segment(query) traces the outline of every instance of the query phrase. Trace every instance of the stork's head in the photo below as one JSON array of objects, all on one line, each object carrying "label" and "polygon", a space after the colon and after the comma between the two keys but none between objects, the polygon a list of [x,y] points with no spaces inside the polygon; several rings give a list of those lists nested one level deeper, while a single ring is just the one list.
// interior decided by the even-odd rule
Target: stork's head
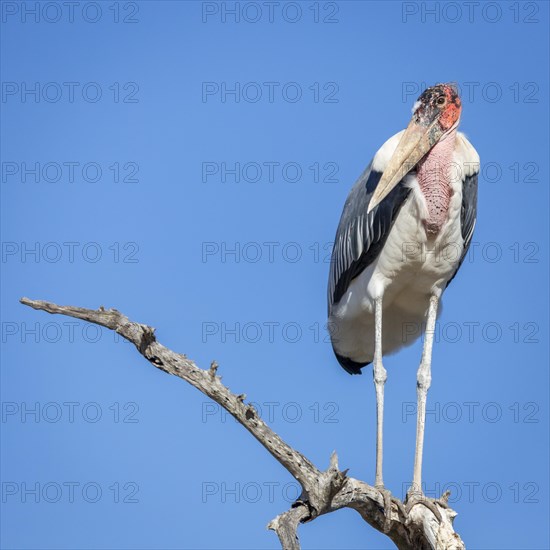
[{"label": "stork's head", "polygon": [[370,201],[368,211],[377,206],[406,175],[415,168],[419,161],[441,140],[456,129],[459,123],[461,111],[461,101],[456,88],[453,84],[438,84],[425,90],[419,97],[413,107],[413,115],[408,126],[404,132],[394,153],[389,161]]},{"label": "stork's head", "polygon": [[439,84],[427,89],[420,96],[413,107],[413,116],[411,123],[426,127],[430,127],[436,123],[441,132],[441,136],[458,125],[461,112],[461,101],[455,86],[451,84]]}]

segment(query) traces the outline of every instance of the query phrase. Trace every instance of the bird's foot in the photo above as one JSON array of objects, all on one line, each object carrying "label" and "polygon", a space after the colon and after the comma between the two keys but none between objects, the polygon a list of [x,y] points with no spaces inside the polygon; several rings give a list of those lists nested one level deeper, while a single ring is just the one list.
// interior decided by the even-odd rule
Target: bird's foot
[{"label": "bird's foot", "polygon": [[384,502],[384,514],[385,518],[384,525],[384,531],[389,533],[391,525],[391,520],[392,504],[395,504],[397,508],[399,513],[405,518],[407,517],[407,513],[403,504],[399,499],[393,496],[389,490],[384,487],[384,485],[376,485],[376,489],[379,491],[383,498]]},{"label": "bird's foot", "polygon": [[416,504],[421,504],[428,508],[434,515],[441,524],[442,518],[438,505],[443,508],[448,509],[448,499],[450,492],[446,492],[438,499],[428,497],[420,490],[415,490],[412,486],[408,492],[404,503],[407,517],[412,509]]}]

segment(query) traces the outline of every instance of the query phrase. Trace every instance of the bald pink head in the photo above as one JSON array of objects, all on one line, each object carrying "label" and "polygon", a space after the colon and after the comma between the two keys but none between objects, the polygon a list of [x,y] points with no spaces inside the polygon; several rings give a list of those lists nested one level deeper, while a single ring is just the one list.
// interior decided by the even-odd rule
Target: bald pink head
[{"label": "bald pink head", "polygon": [[456,124],[460,117],[462,107],[460,98],[456,87],[452,84],[447,84],[438,84],[425,90],[419,97],[415,105],[414,115],[418,124],[425,126],[429,126],[437,119],[442,132],[446,132]]}]

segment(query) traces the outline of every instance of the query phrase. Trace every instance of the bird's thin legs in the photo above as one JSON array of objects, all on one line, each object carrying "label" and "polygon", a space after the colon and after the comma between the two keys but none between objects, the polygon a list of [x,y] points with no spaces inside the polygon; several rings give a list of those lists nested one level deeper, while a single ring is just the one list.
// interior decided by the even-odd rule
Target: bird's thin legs
[{"label": "bird's thin legs", "polygon": [[382,363],[382,297],[375,299],[375,345],[373,361],[373,371],[376,394],[377,410],[377,429],[376,452],[376,462],[375,485],[382,495],[384,502],[385,524],[385,530],[389,532],[392,514],[392,502],[396,504],[397,510],[398,508],[405,517],[406,512],[398,499],[395,499],[388,490],[384,488],[382,468],[383,462],[383,424],[384,402],[384,387],[387,377],[387,373]]},{"label": "bird's thin legs", "polygon": [[431,383],[431,362],[433,342],[438,305],[439,300],[439,296],[432,295],[429,302],[428,315],[422,357],[419,369],[417,375],[417,420],[416,441],[413,482],[410,492],[418,494],[422,494],[422,465],[426,409],[427,393]]},{"label": "bird's thin legs", "polygon": [[375,487],[384,487],[382,469],[383,457],[383,424],[384,402],[384,387],[387,377],[387,373],[382,363],[382,297],[376,299],[375,304],[375,345],[373,363],[373,374],[376,393],[377,413],[377,428],[376,451],[376,464]]}]

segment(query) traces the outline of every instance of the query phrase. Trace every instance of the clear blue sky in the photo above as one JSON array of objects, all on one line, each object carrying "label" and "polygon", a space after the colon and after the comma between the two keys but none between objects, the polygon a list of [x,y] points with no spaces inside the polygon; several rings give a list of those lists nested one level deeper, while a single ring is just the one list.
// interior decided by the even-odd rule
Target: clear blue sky
[{"label": "clear blue sky", "polygon": [[[216,358],[225,382],[236,392],[246,392],[282,437],[324,469],[334,448],[351,475],[374,482],[375,400],[371,372],[351,378],[336,363],[324,330],[329,249],[347,192],[379,146],[407,124],[411,106],[425,84],[456,80],[464,93],[462,125],[482,158],[478,220],[472,252],[446,293],[434,358],[426,437],[424,477],[428,494],[451,488],[458,529],[470,549],[547,549],[549,429],[548,284],[548,3],[487,4],[388,2],[309,2],[273,6],[241,2],[238,23],[231,2],[79,3],[72,11],[60,2],[39,3],[2,2],[2,389],[2,547],[13,549],[200,549],[277,548],[277,539],[264,526],[296,496],[296,482],[244,431],[188,385],[153,368],[130,346],[111,334],[19,306],[20,296],[91,307],[116,307],[136,320],[156,327],[159,341],[190,356],[203,368]],[[413,467],[415,380],[422,344],[387,358],[385,481],[394,493],[402,497]],[[367,526],[355,512],[346,509],[300,528],[304,549],[391,549],[390,541]]]}]

